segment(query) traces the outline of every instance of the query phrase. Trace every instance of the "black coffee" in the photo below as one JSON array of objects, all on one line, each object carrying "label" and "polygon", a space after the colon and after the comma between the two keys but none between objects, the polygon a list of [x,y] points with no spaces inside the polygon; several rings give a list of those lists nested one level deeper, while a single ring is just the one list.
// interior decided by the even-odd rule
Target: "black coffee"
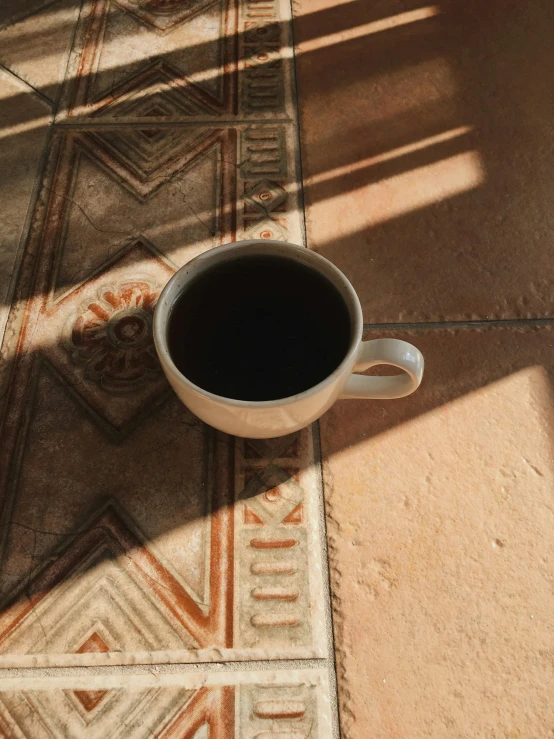
[{"label": "black coffee", "polygon": [[271,400],[289,397],[316,385],[336,369],[347,353],[351,338],[351,323],[348,309],[339,291],[322,276],[292,259],[261,255],[240,257],[215,266],[194,280],[176,302],[170,315],[168,329],[168,346],[174,362],[181,373],[201,388],[224,397],[252,401]]}]

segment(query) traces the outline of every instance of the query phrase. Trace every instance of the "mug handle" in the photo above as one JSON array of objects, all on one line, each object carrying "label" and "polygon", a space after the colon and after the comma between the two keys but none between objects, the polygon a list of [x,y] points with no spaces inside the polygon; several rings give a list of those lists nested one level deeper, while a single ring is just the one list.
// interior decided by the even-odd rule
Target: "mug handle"
[{"label": "mug handle", "polygon": [[340,398],[348,399],[362,398],[371,399],[391,399],[404,397],[414,392],[419,386],[422,379],[424,367],[424,360],[420,351],[412,345],[402,340],[385,338],[360,343],[354,372],[361,372],[371,367],[383,364],[391,365],[404,370],[405,374],[394,376],[383,377],[352,374],[347,381]]}]

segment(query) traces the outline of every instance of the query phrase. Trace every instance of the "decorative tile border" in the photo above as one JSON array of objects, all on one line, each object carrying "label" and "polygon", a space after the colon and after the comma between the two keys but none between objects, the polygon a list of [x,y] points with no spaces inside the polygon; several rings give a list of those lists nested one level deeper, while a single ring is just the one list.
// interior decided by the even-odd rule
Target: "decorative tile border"
[{"label": "decorative tile border", "polygon": [[[127,0],[88,0],[82,10],[66,76],[66,81],[56,122],[194,122],[238,118],[293,118],[290,22],[290,6],[281,0],[208,0],[193,7],[181,2],[164,3]],[[140,46],[133,42],[135,36],[141,39]]]},{"label": "decorative tile border", "polygon": [[[325,651],[316,486],[310,431],[296,436],[290,452],[278,439],[259,448],[214,433],[189,414],[171,393],[157,365],[151,334],[152,311],[161,289],[175,270],[198,252],[259,230],[263,239],[279,228],[300,236],[294,164],[288,157],[287,126],[231,126],[99,128],[53,134],[49,161],[11,319],[14,366],[6,400],[2,449],[1,527],[3,611],[0,617],[1,666],[153,663],[182,661],[322,657]],[[288,556],[295,572],[261,572],[276,552],[265,552],[267,536],[294,541]],[[264,526],[251,522],[243,507],[250,506]],[[150,489],[167,501],[165,511]]]},{"label": "decorative tile border", "polygon": [[[156,362],[151,333],[152,312],[162,286],[178,267],[217,244],[252,238],[303,241],[291,60],[290,7],[279,0],[207,0],[193,7],[176,0],[86,0],[80,13],[39,196],[23,257],[2,349],[10,370],[0,426],[0,671],[0,735],[39,738],[43,736],[185,736],[195,739],[326,739],[333,735],[327,669],[258,671],[259,660],[326,660],[328,641],[321,550],[319,474],[310,429],[282,440],[246,441],[219,434],[195,419],[171,393]],[[221,671],[221,663],[250,662],[253,670]],[[53,667],[71,670],[71,678],[43,677]],[[30,669],[27,677],[16,678],[14,671]],[[158,674],[159,664],[173,674]]]}]

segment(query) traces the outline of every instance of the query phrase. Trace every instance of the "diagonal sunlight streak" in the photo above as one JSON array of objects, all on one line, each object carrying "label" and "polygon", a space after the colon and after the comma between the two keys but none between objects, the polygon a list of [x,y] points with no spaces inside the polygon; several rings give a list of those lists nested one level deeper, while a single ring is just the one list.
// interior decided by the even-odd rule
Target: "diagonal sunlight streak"
[{"label": "diagonal sunlight streak", "polygon": [[[486,179],[480,155],[474,149],[439,159],[435,162],[416,168],[406,167],[404,171],[391,177],[378,179],[368,185],[365,181],[359,186],[337,187],[331,195],[318,196],[311,206],[312,212],[322,208],[322,218],[326,210],[326,205],[329,201],[344,202],[344,213],[348,212],[352,234],[357,230],[356,216],[357,208],[350,203],[352,192],[368,189],[368,197],[364,218],[370,212],[373,223],[385,222],[403,214],[422,209],[443,200],[480,186]],[[352,173],[420,151],[437,144],[458,139],[471,131],[471,127],[463,126],[393,150],[355,164],[336,168],[324,174],[307,179],[303,184],[291,183],[286,189],[291,195],[309,191],[310,187],[330,183]],[[161,224],[148,231],[148,237],[155,239],[164,233],[178,230],[185,231],[199,222],[206,231],[206,240],[200,243],[189,244],[186,250],[192,257],[203,250],[216,235],[217,227],[213,232],[206,219],[214,214],[209,210],[193,211],[173,222]],[[128,232],[114,231],[114,242],[111,250],[116,253],[131,239],[140,237],[142,232],[130,230]],[[91,274],[85,269],[83,273],[75,273],[64,294],[76,289]],[[219,220],[234,209],[234,203],[224,203],[218,214]],[[95,267],[94,273],[99,272],[114,258],[111,254],[106,260]],[[80,203],[72,201],[89,221],[86,211]],[[164,256],[172,268],[179,267],[171,260],[171,253]],[[331,223],[327,243],[333,239],[333,228]],[[334,228],[344,233],[340,224],[335,224]],[[13,356],[5,355],[4,360],[13,360]],[[92,228],[98,228],[97,222],[91,222]],[[105,212],[104,219],[108,218],[110,212]],[[182,205],[188,206],[185,198]],[[140,259],[137,266],[143,263]],[[114,272],[117,277],[117,267]]]},{"label": "diagonal sunlight streak", "polygon": [[[475,149],[451,156],[423,166],[414,168],[370,184],[361,184],[358,189],[358,193],[363,193],[364,201],[364,209],[360,208],[360,198],[353,200],[352,195],[354,187],[311,204],[311,219],[322,219],[328,227],[328,242],[335,238],[344,237],[344,221],[348,221],[352,233],[367,229],[368,225],[374,225],[395,219],[400,216],[429,206],[465,192],[475,189],[484,183],[486,179],[485,172],[480,154]],[[338,206],[341,210],[342,218],[338,222],[334,215]],[[330,201],[334,201],[334,212],[329,216],[328,205]]]},{"label": "diagonal sunlight streak", "polygon": [[[320,36],[294,47],[284,37],[281,49],[281,57],[291,59],[297,56],[355,39],[359,39],[382,31],[391,30],[439,15],[441,11],[439,7],[434,5],[424,7],[367,23],[347,30]],[[209,66],[189,73],[183,81],[201,85],[217,79],[222,75],[222,68]],[[0,138],[6,137],[42,126],[45,120],[36,120],[16,129],[4,129],[0,134]],[[103,60],[103,74],[116,73],[121,69],[120,63],[115,56],[112,61]],[[63,22],[67,22],[68,13],[63,8],[58,14],[52,13],[46,28],[55,27],[54,18],[58,21],[60,17]],[[144,63],[156,60],[159,56],[150,49],[148,54],[139,59],[131,59],[130,64]],[[158,85],[154,84],[141,90],[137,95],[137,99],[147,98],[156,93]],[[239,40],[240,36],[234,32],[225,32],[218,36],[219,43]],[[237,60],[236,67],[240,74],[249,62],[248,57]],[[57,74],[51,79],[45,81],[52,85],[57,85]],[[131,36],[131,50],[140,35]],[[223,74],[230,74],[232,64]],[[176,46],[175,52],[187,46]],[[44,59],[50,59],[46,52]],[[67,85],[68,78],[64,81]],[[2,56],[0,51],[0,61]]]},{"label": "diagonal sunlight streak", "polygon": [[[483,696],[483,673],[497,695],[508,694],[515,668],[503,683],[506,661],[521,667],[522,682],[548,685],[548,675],[549,533],[552,528],[553,332],[520,317],[535,305],[508,303],[541,292],[548,276],[548,249],[537,280],[507,250],[524,255],[517,228],[540,203],[512,197],[505,152],[512,151],[514,180],[530,149],[502,145],[505,128],[536,129],[532,73],[518,102],[518,34],[504,35],[501,2],[481,13],[478,4],[367,3],[341,0],[279,16],[271,27],[282,42],[279,59],[267,34],[265,60],[281,69],[296,57],[302,63],[288,69],[279,116],[240,115],[256,57],[248,26],[223,22],[233,2],[220,1],[222,24],[216,29],[209,11],[193,22],[209,29],[198,40],[185,26],[164,36],[121,12],[122,5],[150,5],[139,0],[68,0],[72,6],[106,5],[123,17],[98,44],[99,54],[83,74],[70,64],[60,85],[48,68],[54,115],[40,108],[33,120],[9,119],[0,134],[2,148],[15,148],[31,132],[48,131],[50,156],[36,174],[36,211],[18,246],[22,270],[0,305],[0,340],[5,330],[7,354],[0,358],[0,417],[5,412],[0,471],[6,480],[0,523],[0,667],[8,687],[48,706],[45,687],[68,691],[128,691],[178,684],[194,689],[229,685],[217,668],[238,660],[237,680],[278,690],[304,678],[284,667],[325,668],[348,698],[340,707],[345,732],[356,692],[379,699],[372,731],[389,709],[393,717],[383,734],[404,732],[395,703],[405,684],[426,683],[443,720],[440,681],[475,656],[475,693]],[[211,432],[182,405],[150,362],[129,394],[92,367],[115,362],[115,352],[100,354],[95,340],[115,327],[116,310],[140,307],[104,298],[132,281],[146,284],[150,309],[169,272],[218,244],[252,237],[301,243],[335,262],[353,283],[368,323],[365,340],[386,334],[414,342],[426,358],[426,377],[419,392],[400,404],[343,400],[280,452]],[[260,739],[341,736],[324,725],[325,707],[336,699],[320,690],[312,723],[256,728],[250,695],[237,687],[237,705],[227,716]],[[226,115],[151,113],[173,83],[194,96],[195,87],[230,91]],[[250,125],[282,126],[282,166],[277,154],[250,147]],[[38,32],[28,52],[22,38],[13,45],[29,69],[33,58],[52,64],[51,47]],[[174,80],[138,84],[133,74],[159,60],[175,75]],[[200,737],[235,736],[235,728],[183,727],[170,720],[168,732]],[[111,694],[92,718],[107,714],[114,731],[139,725],[139,710],[118,724],[109,717]],[[193,129],[224,128],[220,143],[205,148]],[[83,650],[84,638],[97,630],[108,652]],[[149,142],[128,155],[140,176],[120,164],[142,133]],[[113,160],[91,156],[93,138],[115,153]],[[295,702],[286,694],[265,704],[294,713]],[[6,668],[73,667],[36,676]],[[268,0],[238,0],[254,17]],[[159,677],[157,664],[193,666]],[[474,691],[471,673],[455,709]],[[148,666],[115,675],[112,665]],[[357,730],[365,735],[363,710],[356,709]],[[110,93],[126,99],[121,108],[106,102]],[[472,285],[490,299],[472,303]],[[146,241],[126,262],[128,244]],[[273,237],[261,221],[284,226]],[[434,717],[419,698],[417,716]],[[75,79],[83,84],[83,97],[72,97]],[[184,0],[180,6],[201,7],[207,0]],[[505,216],[506,226],[495,232],[495,216]],[[349,617],[359,630],[352,639],[347,631]],[[271,512],[286,501],[291,514]],[[393,675],[393,644],[401,657]],[[151,2],[162,10],[179,2]],[[0,738],[5,704],[0,694]],[[91,678],[84,665],[102,668]],[[90,318],[105,307],[101,324]],[[291,33],[306,40],[294,48]]]},{"label": "diagonal sunlight streak", "polygon": [[5,138],[6,139],[17,135],[27,133],[39,129],[46,129],[52,121],[52,114],[48,113],[43,116],[38,117],[9,126],[0,127],[0,140]]},{"label": "diagonal sunlight streak", "polygon": [[459,138],[468,134],[473,130],[473,127],[468,125],[455,128],[396,148],[379,154],[375,156],[330,169],[321,174],[317,174],[304,180],[305,184],[312,185],[316,185],[341,176],[353,173],[360,170],[365,169],[378,164],[395,160],[412,153],[421,151],[429,147]]},{"label": "diagonal sunlight streak", "polygon": [[[463,151],[419,167],[410,166],[409,159],[399,173],[389,177],[372,179],[366,171],[381,164],[395,161],[444,143],[461,140],[473,130],[469,125],[456,128],[397,148],[353,164],[334,168],[322,174],[305,179],[303,183],[291,183],[285,188],[290,195],[309,193],[312,201],[311,210],[325,221],[328,202],[343,203],[344,215],[348,218],[352,233],[358,232],[365,222],[359,221],[370,215],[373,224],[386,222],[404,214],[416,211],[481,186],[486,178],[480,154],[475,150]],[[217,233],[217,226],[210,227],[208,220],[214,213],[209,210],[192,210],[184,197],[183,206],[191,211],[174,221],[158,225],[144,234],[155,240],[165,233],[185,231],[199,222],[205,231],[205,240],[187,245],[186,250],[191,258],[206,248]],[[119,231],[114,231],[113,253],[119,251],[129,239],[141,237],[142,231]],[[64,294],[76,289],[89,274],[85,268],[83,273],[75,273]],[[357,204],[351,200],[353,192],[367,191],[364,213],[360,213]],[[344,233],[343,226],[333,221],[329,226],[327,243]],[[80,202],[71,201],[94,229],[103,230],[87,216],[86,209]],[[235,206],[229,202],[221,205],[218,215],[219,220],[232,212]],[[357,173],[363,176],[359,184],[345,181],[348,176]],[[316,187],[326,184],[332,192],[309,192]],[[111,254],[107,260],[96,266],[94,272],[101,271],[112,259]],[[179,267],[172,260],[171,254],[165,254],[168,264],[173,268]],[[16,355],[5,353],[3,361],[12,361]],[[104,215],[103,227],[109,222],[110,214],[109,209]],[[0,323],[0,336],[4,328]]]},{"label": "diagonal sunlight streak", "polygon": [[322,49],[326,47],[344,42],[362,38],[371,35],[434,17],[441,13],[440,7],[432,5],[409,11],[367,23],[346,31],[340,31],[321,36],[302,43],[298,47],[295,51],[297,55]]}]

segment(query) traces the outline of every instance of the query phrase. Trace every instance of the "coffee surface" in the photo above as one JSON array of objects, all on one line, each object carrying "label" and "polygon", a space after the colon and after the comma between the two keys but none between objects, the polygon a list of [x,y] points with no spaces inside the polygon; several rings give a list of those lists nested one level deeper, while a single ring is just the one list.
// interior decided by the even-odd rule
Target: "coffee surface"
[{"label": "coffee surface", "polygon": [[168,323],[168,344],[173,361],[182,374],[201,388],[227,398],[256,401],[286,398],[306,390],[323,380],[336,369],[347,353],[351,337],[351,322],[348,309],[339,291],[324,277],[292,259],[262,255],[239,257],[215,266],[192,281],[173,306]]}]

